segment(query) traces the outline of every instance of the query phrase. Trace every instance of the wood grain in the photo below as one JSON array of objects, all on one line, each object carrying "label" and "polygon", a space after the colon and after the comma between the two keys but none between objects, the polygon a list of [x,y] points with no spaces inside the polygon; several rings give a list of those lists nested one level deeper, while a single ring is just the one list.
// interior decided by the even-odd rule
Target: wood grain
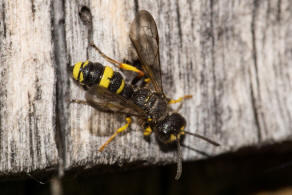
[{"label": "wood grain", "polygon": [[[180,112],[186,118],[188,131],[202,134],[221,143],[221,147],[215,148],[211,145],[194,137],[187,136],[183,143],[201,152],[195,152],[187,148],[183,149],[183,160],[193,160],[207,157],[202,154],[217,155],[249,146],[258,146],[276,143],[291,139],[291,124],[292,101],[291,97],[292,55],[291,23],[292,5],[289,1],[199,1],[95,1],[41,1],[35,0],[25,2],[18,1],[2,1],[0,8],[0,45],[1,59],[0,96],[1,100],[0,111],[0,154],[1,158],[0,173],[4,174],[44,170],[49,167],[59,170],[61,175],[66,170],[83,167],[88,168],[105,165],[125,166],[138,163],[144,165],[174,163],[177,153],[161,151],[153,135],[150,142],[143,139],[142,129],[134,123],[128,132],[118,137],[101,153],[97,151],[114,130],[120,127],[124,122],[124,116],[99,112],[88,106],[67,103],[69,99],[84,99],[84,91],[75,85],[67,72],[67,67],[77,62],[86,60],[97,61],[106,65],[110,65],[88,45],[92,41],[107,55],[119,61],[127,60],[131,61],[135,58],[128,35],[130,24],[138,10],[147,9],[153,16],[157,24],[160,38],[160,52],[164,89],[168,96],[177,98],[186,94],[192,94],[193,98],[185,102]],[[90,23],[83,22],[80,16],[85,16]]]},{"label": "wood grain", "polygon": [[55,123],[56,119],[55,110],[55,97],[56,91],[55,84],[56,78],[53,54],[53,45],[51,32],[50,15],[50,2],[32,1],[2,1],[1,6],[1,66],[0,70],[1,74],[0,81],[1,85],[0,128],[0,133],[1,144],[0,149],[1,161],[0,166],[1,174],[6,174],[35,171],[36,170],[45,170],[58,164],[58,154],[55,139]]}]

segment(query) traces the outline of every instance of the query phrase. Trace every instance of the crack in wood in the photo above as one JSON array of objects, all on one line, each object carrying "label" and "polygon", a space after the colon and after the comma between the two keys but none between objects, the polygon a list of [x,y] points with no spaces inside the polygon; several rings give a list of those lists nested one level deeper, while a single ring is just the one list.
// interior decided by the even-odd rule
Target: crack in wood
[{"label": "crack in wood", "polygon": [[[54,47],[53,47],[55,66],[56,79],[55,88],[55,100],[54,98],[55,106],[55,127],[56,131],[55,136],[55,142],[57,146],[58,154],[58,170],[59,176],[64,176],[64,167],[66,164],[65,130],[69,127],[65,121],[69,118],[69,113],[67,110],[64,99],[69,92],[69,81],[63,75],[67,75],[67,71],[68,63],[66,63],[67,59],[67,47],[66,43],[65,20],[65,2],[63,1],[53,1],[51,5],[51,22],[52,30],[51,35],[52,33],[52,39]],[[66,86],[64,81],[64,79],[67,80]]]},{"label": "crack in wood", "polygon": [[[220,97],[221,96],[217,95],[217,88],[221,81],[217,79],[216,72],[215,52],[215,39],[214,30],[215,32],[214,25],[214,1],[212,0],[210,0],[210,28],[211,48],[211,56],[212,60],[211,61],[212,65],[213,89],[213,107],[214,121],[215,133],[219,133],[222,127],[222,121],[221,116],[220,118],[221,113],[219,109],[220,103]],[[222,87],[221,89],[219,85],[220,90],[224,90],[223,89]]]},{"label": "crack in wood", "polygon": [[92,15],[90,10],[87,6],[83,5],[80,10],[79,12],[79,16],[84,25],[87,27],[87,37],[88,43],[87,52],[86,54],[88,60],[89,58],[89,51],[91,47],[89,46],[92,41],[93,43],[93,30]]},{"label": "crack in wood", "polygon": [[28,95],[29,107],[28,119],[29,135],[29,146],[30,154],[32,161],[32,167],[35,167],[35,163],[34,165],[35,160],[34,155],[35,157],[34,151],[34,147],[33,143],[34,143],[32,128],[33,124],[33,115],[34,109],[33,109],[31,97],[29,92],[26,94]]},{"label": "crack in wood", "polygon": [[278,0],[277,5],[277,21],[280,22],[281,22],[281,17],[282,11],[281,7],[282,3],[282,0]]},{"label": "crack in wood", "polygon": [[31,10],[33,22],[35,19],[35,15],[36,9],[35,4],[35,0],[31,0]]},{"label": "crack in wood", "polygon": [[2,21],[0,21],[0,25],[2,22],[3,26],[3,34],[5,39],[6,37],[6,16],[5,12],[6,8],[5,7],[5,3],[4,2],[6,1],[3,1],[2,6],[2,11],[1,9],[2,14],[1,12],[2,16]]},{"label": "crack in wood", "polygon": [[134,10],[136,14],[139,10],[139,1],[138,0],[134,0]]},{"label": "crack in wood", "polygon": [[179,44],[180,49],[182,49],[182,45],[183,39],[182,41],[183,37],[182,39],[183,36],[181,24],[181,18],[180,9],[178,1],[176,1],[176,12],[178,27],[179,41],[180,39]]},{"label": "crack in wood", "polygon": [[[259,114],[257,104],[258,106],[258,101],[260,101],[259,81],[258,73],[257,54],[256,35],[256,20],[258,5],[258,0],[255,0],[253,5],[252,16],[251,26],[252,42],[252,49],[253,59],[255,71],[256,82],[256,86],[253,86],[251,81],[251,96],[252,110],[254,115],[255,123],[257,130],[258,143],[262,141],[262,131],[259,119]],[[258,97],[256,97],[254,91],[254,87],[257,88]],[[258,100],[256,99],[259,98]]]}]

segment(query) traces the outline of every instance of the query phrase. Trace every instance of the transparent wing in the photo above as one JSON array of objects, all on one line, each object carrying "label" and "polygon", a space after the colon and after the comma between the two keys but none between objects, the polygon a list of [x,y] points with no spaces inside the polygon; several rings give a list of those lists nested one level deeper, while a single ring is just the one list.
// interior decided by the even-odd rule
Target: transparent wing
[{"label": "transparent wing", "polygon": [[144,10],[139,11],[131,25],[130,32],[130,38],[137,52],[140,62],[141,60],[143,70],[149,77],[155,90],[155,91],[163,93],[161,74],[160,60],[159,51],[159,40],[157,28],[156,24],[151,14]]},{"label": "transparent wing", "polygon": [[95,86],[88,89],[88,90],[85,97],[88,103],[89,104],[96,109],[105,112],[111,112],[120,113],[132,116],[136,116],[141,118],[145,117],[144,111],[141,109],[130,100],[128,100],[119,95],[112,93],[106,89],[101,87]]}]

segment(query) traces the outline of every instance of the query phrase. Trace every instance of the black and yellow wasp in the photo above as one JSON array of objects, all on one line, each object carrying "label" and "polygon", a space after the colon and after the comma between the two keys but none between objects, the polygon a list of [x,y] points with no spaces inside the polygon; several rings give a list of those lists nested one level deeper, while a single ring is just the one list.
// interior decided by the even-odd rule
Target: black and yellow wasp
[{"label": "black and yellow wasp", "polygon": [[182,158],[180,145],[181,137],[186,134],[192,135],[198,137],[218,146],[219,144],[207,138],[197,134],[189,132],[185,130],[186,124],[185,118],[172,109],[169,105],[191,97],[190,95],[182,97],[177,100],[170,99],[165,96],[162,85],[159,51],[159,38],[156,24],[153,18],[149,12],[144,10],[139,11],[131,25],[130,32],[130,38],[137,53],[142,66],[142,71],[133,66],[123,63],[118,62],[110,58],[103,53],[91,42],[91,46],[97,50],[105,59],[122,69],[136,72],[141,79],[145,75],[149,81],[143,88],[126,83],[121,74],[108,66],[104,66],[100,63],[87,61],[83,62],[79,62],[70,68],[72,72],[73,79],[80,85],[86,89],[86,100],[71,100],[71,102],[86,104],[102,111],[122,113],[126,115],[126,124],[117,130],[98,150],[101,151],[120,133],[126,130],[132,121],[131,117],[136,117],[141,125],[144,129],[144,135],[147,136],[154,132],[159,142],[166,144],[176,143],[178,152],[177,165],[177,173],[175,178],[179,179],[182,171],[181,160]]}]

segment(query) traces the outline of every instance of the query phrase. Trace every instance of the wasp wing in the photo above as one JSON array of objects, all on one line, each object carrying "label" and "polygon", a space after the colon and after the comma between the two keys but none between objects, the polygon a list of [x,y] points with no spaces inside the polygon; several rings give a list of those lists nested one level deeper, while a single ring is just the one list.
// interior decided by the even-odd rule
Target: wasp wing
[{"label": "wasp wing", "polygon": [[163,93],[161,74],[160,60],[159,51],[159,40],[157,28],[156,24],[151,14],[144,10],[139,11],[131,25],[130,32],[129,36],[137,52],[140,62],[141,60],[143,70],[150,79],[155,90],[155,91]]},{"label": "wasp wing", "polygon": [[85,98],[86,98],[87,103],[91,105],[94,108],[101,111],[106,112],[122,113],[131,116],[144,117],[144,111],[141,109],[130,100],[128,100],[117,94],[111,92],[104,88],[98,86],[94,86],[87,90]]}]

